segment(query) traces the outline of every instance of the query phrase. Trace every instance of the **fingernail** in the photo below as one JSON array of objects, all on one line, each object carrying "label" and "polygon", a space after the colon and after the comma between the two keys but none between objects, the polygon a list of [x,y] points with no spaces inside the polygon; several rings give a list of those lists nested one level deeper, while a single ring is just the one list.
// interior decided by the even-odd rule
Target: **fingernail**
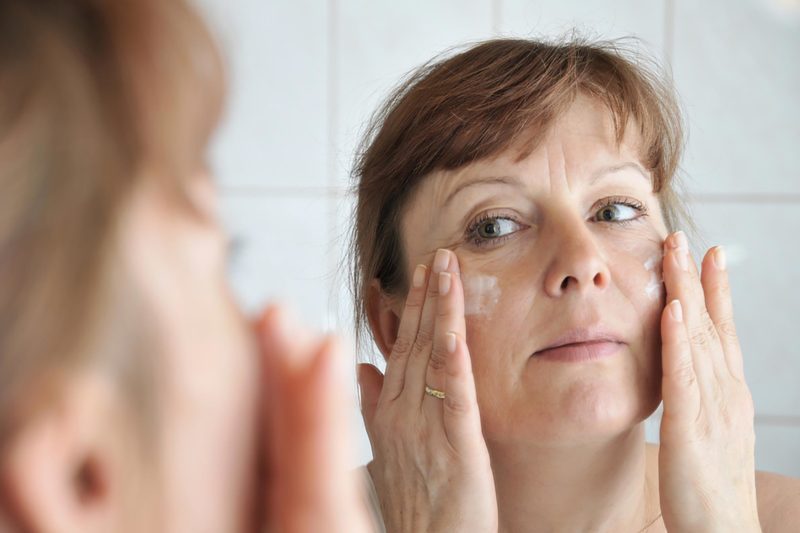
[{"label": "fingernail", "polygon": [[451,332],[447,334],[446,343],[447,349],[450,354],[454,353],[456,349],[456,334]]},{"label": "fingernail", "polygon": [[674,248],[676,248],[688,252],[688,241],[686,236],[683,231],[676,231],[673,237]]},{"label": "fingernail", "polygon": [[439,276],[439,280],[438,287],[440,295],[447,295],[450,289],[451,283],[451,278],[450,273],[446,272],[440,272]]},{"label": "fingernail", "polygon": [[439,249],[436,253],[434,260],[433,267],[434,272],[439,273],[447,269],[449,261],[449,252],[444,249]]},{"label": "fingernail", "polygon": [[679,300],[676,299],[669,303],[670,313],[674,321],[679,322],[679,323],[683,321],[683,317],[682,306]]},{"label": "fingernail", "polygon": [[413,275],[412,282],[414,288],[420,288],[424,285],[426,270],[426,266],[421,264],[416,266],[415,270]]},{"label": "fingernail", "polygon": [[713,256],[714,263],[717,269],[721,271],[726,270],[727,261],[726,260],[726,255],[724,250],[722,246],[716,246]]}]

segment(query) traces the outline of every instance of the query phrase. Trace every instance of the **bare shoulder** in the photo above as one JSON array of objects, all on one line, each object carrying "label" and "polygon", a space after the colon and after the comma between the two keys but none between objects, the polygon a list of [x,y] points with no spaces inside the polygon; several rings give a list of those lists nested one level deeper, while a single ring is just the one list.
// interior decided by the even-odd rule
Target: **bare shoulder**
[{"label": "bare shoulder", "polygon": [[800,479],[767,472],[756,471],[756,480],[757,502],[760,522],[764,533],[796,533],[800,524]]}]

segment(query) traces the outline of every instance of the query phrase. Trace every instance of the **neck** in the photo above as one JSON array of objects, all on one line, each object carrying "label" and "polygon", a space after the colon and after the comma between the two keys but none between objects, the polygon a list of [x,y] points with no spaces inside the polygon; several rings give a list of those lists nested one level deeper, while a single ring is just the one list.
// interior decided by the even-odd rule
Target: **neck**
[{"label": "neck", "polygon": [[639,424],[628,432],[604,440],[567,446],[545,446],[489,444],[497,494],[499,518],[501,531],[627,531],[638,532],[658,515],[657,483],[648,478],[646,446],[644,440],[643,425]]}]

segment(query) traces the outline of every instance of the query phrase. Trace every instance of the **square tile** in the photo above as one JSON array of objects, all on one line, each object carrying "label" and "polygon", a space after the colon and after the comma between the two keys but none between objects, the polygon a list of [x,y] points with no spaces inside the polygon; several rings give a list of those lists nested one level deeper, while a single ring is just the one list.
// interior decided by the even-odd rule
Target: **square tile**
[{"label": "square tile", "polygon": [[800,426],[781,426],[756,424],[756,469],[794,477],[800,478]]},{"label": "square tile", "polygon": [[337,74],[336,94],[337,98],[336,159],[340,185],[349,186],[349,175],[356,146],[369,118],[388,94],[390,90],[400,82],[404,75],[444,51],[458,45],[492,36],[491,4],[489,0],[448,0],[436,2],[417,0],[402,2],[371,2],[364,0],[342,0],[338,3],[336,36]]},{"label": "square tile", "polygon": [[224,187],[279,186],[304,187],[323,187],[328,185],[327,165],[328,149],[328,13],[326,0],[307,0],[295,2],[282,2],[203,0],[201,4],[218,33],[229,64],[229,90],[226,115],[212,147],[212,163]]},{"label": "square tile", "polygon": [[316,329],[327,329],[331,297],[330,282],[333,266],[330,260],[330,218],[329,203],[327,197],[270,197],[257,195],[241,196],[225,194],[222,200],[222,214],[225,225],[233,242],[233,255],[230,262],[229,275],[236,294],[243,308],[249,312],[259,311],[267,302],[278,301],[287,304],[298,314],[303,322]]},{"label": "square tile", "polygon": [[675,29],[673,65],[675,83],[683,101],[689,129],[689,143],[684,166],[690,191],[706,193],[800,193],[800,68],[800,9],[796,3],[765,0],[712,1],[675,0]]},{"label": "square tile", "polygon": [[652,55],[663,58],[665,43],[665,0],[644,2],[633,0],[604,0],[596,2],[587,2],[580,0],[568,0],[537,2],[526,0],[503,0],[500,6],[500,31],[506,35],[517,35],[525,37],[560,37],[574,29],[589,38],[606,39],[634,36],[644,41],[645,49]]}]

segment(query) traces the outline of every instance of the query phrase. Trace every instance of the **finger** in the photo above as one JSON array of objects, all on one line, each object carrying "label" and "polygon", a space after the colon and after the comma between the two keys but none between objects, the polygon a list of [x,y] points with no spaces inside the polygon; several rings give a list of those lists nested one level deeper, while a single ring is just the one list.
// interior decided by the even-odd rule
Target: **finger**
[{"label": "finger", "polygon": [[709,251],[704,259],[701,278],[705,296],[706,306],[713,322],[722,345],[726,362],[731,375],[743,382],[744,376],[742,355],[734,321],[733,308],[728,276],[726,268],[726,258],[724,250],[720,245]]},{"label": "finger", "polygon": [[[272,305],[266,309],[256,324],[256,337],[261,358],[261,420],[263,425],[262,446],[266,456],[272,455],[275,443],[272,438],[281,419],[285,397],[284,390],[292,372],[307,365],[314,351],[319,345],[316,336],[300,327],[287,309],[278,305]],[[265,475],[270,475],[269,471],[274,465],[267,463]]]},{"label": "finger", "polygon": [[398,329],[398,333],[387,361],[386,371],[382,391],[382,400],[391,401],[399,397],[403,390],[404,386],[407,364],[416,339],[426,295],[427,287],[429,280],[429,269],[424,265],[417,265],[412,276],[412,283],[408,293]]},{"label": "finger", "polygon": [[408,360],[403,391],[407,396],[407,400],[414,405],[421,406],[423,399],[425,387],[425,379],[429,360],[433,345],[436,309],[438,296],[438,273],[447,270],[451,254],[448,250],[437,250],[434,260],[431,274],[428,284],[419,324]]},{"label": "finger", "polygon": [[662,397],[664,404],[664,415],[666,419],[689,423],[696,419],[700,406],[700,395],[699,386],[692,355],[692,351],[684,321],[684,314],[680,300],[675,299],[670,302],[662,312],[661,325],[662,347]]},{"label": "finger", "polygon": [[445,386],[446,396],[443,402],[443,424],[446,436],[450,445],[460,454],[473,454],[478,452],[483,441],[474,380],[469,352],[463,335],[452,332],[447,334],[448,355],[446,369],[446,381]]},{"label": "finger", "polygon": [[663,273],[668,300],[678,299],[681,303],[685,327],[689,337],[695,373],[703,391],[709,394],[713,394],[717,386],[717,360],[722,361],[721,348],[712,322],[706,310],[701,286],[695,273],[696,269],[688,250],[688,244],[684,232],[677,232],[667,239],[667,252],[665,256]]},{"label": "finger", "polygon": [[371,435],[372,423],[385,378],[375,366],[368,364],[358,364],[357,375],[360,394],[361,411],[367,431]]},{"label": "finger", "polygon": [[[463,290],[460,280],[460,273],[457,257],[450,251],[447,270],[438,273],[438,294],[434,327],[434,337],[433,346],[427,369],[425,382],[428,386],[441,391],[445,391],[445,369],[448,356],[447,342],[449,333],[455,333],[465,337],[466,331],[464,312],[464,301]],[[442,403],[436,398],[427,395],[423,403],[434,404],[440,412]]]},{"label": "finger", "polygon": [[366,515],[361,507],[357,487],[350,471],[353,464],[349,439],[348,420],[353,398],[343,392],[347,389],[342,350],[336,338],[328,337],[320,345],[307,368],[296,373],[284,388],[284,410],[277,440],[280,441],[276,481],[280,495],[276,511],[280,516],[279,531],[350,531],[351,526],[362,531],[366,521]]}]

